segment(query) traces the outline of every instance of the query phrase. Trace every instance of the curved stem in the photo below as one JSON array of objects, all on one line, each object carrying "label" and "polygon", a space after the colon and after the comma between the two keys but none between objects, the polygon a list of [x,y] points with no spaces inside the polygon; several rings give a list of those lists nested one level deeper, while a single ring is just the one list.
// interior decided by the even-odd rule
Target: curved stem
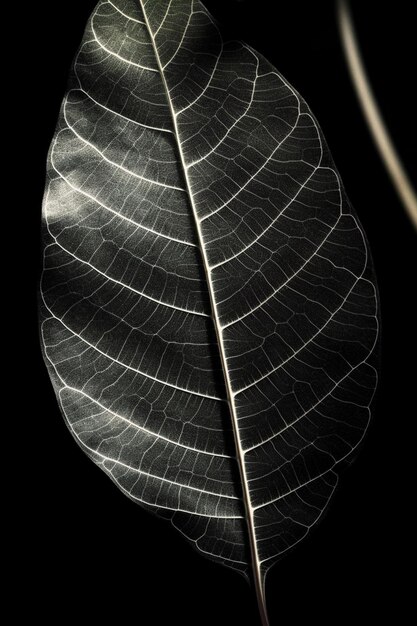
[{"label": "curved stem", "polygon": [[341,41],[353,84],[364,115],[366,119],[374,141],[398,195],[409,217],[417,230],[417,197],[385,125],[366,73],[361,57],[348,0],[338,0],[338,19]]}]

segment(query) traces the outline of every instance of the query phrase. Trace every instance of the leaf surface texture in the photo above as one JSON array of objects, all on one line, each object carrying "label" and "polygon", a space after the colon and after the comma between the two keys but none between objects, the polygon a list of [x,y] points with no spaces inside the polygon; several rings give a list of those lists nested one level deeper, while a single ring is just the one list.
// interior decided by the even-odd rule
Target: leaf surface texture
[{"label": "leaf surface texture", "polygon": [[198,0],[108,0],[99,3],[89,22],[76,61],[48,160],[48,182],[44,205],[45,267],[42,283],[43,313],[42,334],[46,359],[66,422],[81,447],[132,499],[166,517],[205,554],[245,573],[254,566],[261,581],[269,567],[289,548],[302,539],[324,510],[338,480],[334,467],[360,443],[369,420],[369,406],[376,384],[376,373],[369,359],[377,339],[376,292],[366,242],[317,124],[305,102],[266,59],[242,42],[225,42],[212,18]]}]

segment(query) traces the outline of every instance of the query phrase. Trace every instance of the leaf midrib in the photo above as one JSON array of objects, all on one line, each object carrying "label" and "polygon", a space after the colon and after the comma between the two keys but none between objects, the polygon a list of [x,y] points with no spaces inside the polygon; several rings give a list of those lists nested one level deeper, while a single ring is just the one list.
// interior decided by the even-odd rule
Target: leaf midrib
[{"label": "leaf midrib", "polygon": [[180,138],[176,114],[173,107],[165,74],[145,8],[142,0],[138,0],[143,14],[157,63],[170,111],[173,124],[175,137],[187,192],[194,219],[210,300],[212,316],[219,350],[233,430],[236,453],[238,463],[245,509],[252,565],[252,571],[261,619],[263,626],[269,626],[269,621],[267,616],[264,585],[257,545],[254,518],[254,510],[251,503],[248,480],[244,458],[245,453],[241,444],[234,394],[228,369],[225,349],[222,332],[222,328],[217,310],[215,295],[210,273],[210,269],[202,232],[195,204],[190,180]]}]

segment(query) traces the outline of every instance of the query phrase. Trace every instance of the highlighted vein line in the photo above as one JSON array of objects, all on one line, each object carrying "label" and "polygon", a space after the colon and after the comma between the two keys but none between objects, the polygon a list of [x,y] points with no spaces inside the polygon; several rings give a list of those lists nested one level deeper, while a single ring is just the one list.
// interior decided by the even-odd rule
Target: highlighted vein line
[{"label": "highlighted vein line", "polygon": [[302,184],[297,192],[294,196],[281,210],[266,228],[253,240],[242,249],[232,256],[221,261],[215,264],[210,267],[211,270],[215,269],[237,258],[255,245],[274,225],[282,216],[289,207],[294,203],[301,192],[302,192],[309,181],[318,168],[314,168],[313,172]]},{"label": "highlighted vein line", "polygon": [[264,440],[250,447],[245,449],[245,454],[250,452],[264,445],[278,437],[296,424],[302,419],[317,408],[321,404],[350,376],[357,369],[368,362],[365,360],[350,369],[341,379],[336,382],[332,388],[313,405],[309,409],[305,411],[295,419],[277,432]]},{"label": "highlighted vein line", "polygon": [[49,312],[52,318],[56,320],[73,335],[88,346],[106,358],[122,367],[153,381],[181,392],[212,400],[225,402],[225,399],[180,387],[172,383],[165,381],[141,371],[115,358],[110,356],[96,346],[87,341],[87,340],[64,323],[63,320],[56,316],[51,309],[46,303],[44,296],[42,295],[44,305]]},{"label": "highlighted vein line", "polygon": [[104,460],[115,464],[125,468],[133,472],[147,477],[153,479],[179,487],[180,489],[188,489],[202,494],[211,495],[219,498],[233,500],[239,500],[238,496],[231,496],[208,491],[164,478],[133,467],[126,464],[119,460],[109,457],[86,445],[78,435],[78,439],[82,442],[83,446],[92,452],[93,454],[98,456]]},{"label": "highlighted vein line", "polygon": [[[175,52],[165,64],[162,69],[165,70],[172,62],[176,56],[184,41],[191,22],[192,18],[194,14],[194,0],[191,0],[191,8],[189,16],[182,36]],[[170,0],[167,11],[168,12],[171,5],[172,0]],[[158,31],[152,37],[154,40]],[[163,22],[159,25],[162,26]],[[165,22],[166,15],[164,19]]]},{"label": "highlighted vein line", "polygon": [[120,281],[109,276],[88,261],[80,258],[72,252],[65,248],[51,232],[48,227],[48,230],[56,245],[67,254],[80,263],[89,267],[94,271],[101,275],[106,279],[126,289],[159,305],[178,311],[189,314],[205,317],[210,317],[208,314],[195,311],[193,311],[164,302],[150,296]]},{"label": "highlighted vein line", "polygon": [[[67,385],[64,388],[60,390],[60,394],[66,389],[84,396],[85,397],[105,411],[113,416],[117,419],[124,422],[132,427],[156,438],[164,441],[168,443],[185,449],[194,452],[214,457],[229,458],[229,459],[234,458],[228,455],[206,451],[182,444],[177,441],[172,440],[160,434],[154,432],[126,418],[106,407],[96,399],[92,397],[88,394],[81,390]],[[84,418],[78,421],[84,421]]]},{"label": "highlighted vein line", "polygon": [[274,157],[276,153],[281,147],[284,142],[289,138],[292,133],[296,128],[298,124],[301,113],[300,112],[300,105],[298,96],[293,92],[297,100],[298,106],[298,115],[293,127],[292,126],[285,136],[279,143],[262,165],[246,182],[242,187],[240,187],[236,193],[224,203],[213,211],[200,219],[200,223],[210,218],[217,213],[230,204],[235,198],[239,196],[242,191],[253,181],[268,164]]},{"label": "highlighted vein line", "polygon": [[[159,26],[155,33],[155,37],[156,37],[163,26],[169,13],[171,6],[171,0],[170,0],[168,4],[164,15],[161,21],[160,22]],[[143,24],[146,26],[146,23]]]},{"label": "highlighted vein line", "polygon": [[[192,515],[198,517],[213,519],[243,519],[242,516],[236,515],[220,515],[213,513],[203,513],[195,511],[189,510],[179,507],[175,507],[165,506],[159,503],[157,504],[153,501],[149,501],[143,498],[136,496],[129,491],[119,482],[117,482],[118,486],[121,490],[124,493],[130,498],[137,502],[139,502],[149,506],[155,509],[162,509],[181,513],[185,513],[188,515]],[[104,467],[105,471],[112,476],[113,480],[115,480],[113,474],[108,470]],[[86,445],[81,442],[82,447]]]},{"label": "highlighted vein line", "polygon": [[276,295],[290,282],[305,268],[323,246],[326,242],[329,237],[335,229],[340,219],[340,214],[338,220],[335,225],[331,227],[325,238],[324,238],[320,244],[314,251],[305,261],[299,268],[295,273],[290,276],[276,289],[268,296],[262,301],[252,309],[234,320],[226,324],[222,328],[223,330],[239,322],[247,317],[263,306]]},{"label": "highlighted vein line", "polygon": [[254,507],[254,511],[267,507],[296,492],[302,488],[317,480],[321,478],[327,474],[332,471],[336,463],[334,463],[331,467],[324,472],[310,479],[304,483],[299,485],[288,492],[281,495],[268,502],[258,505]]},{"label": "highlighted vein line", "polygon": [[81,81],[77,78],[80,87],[72,89],[68,92],[68,97],[71,93],[79,91],[86,95],[88,98],[98,106],[111,114],[121,118],[125,120],[134,125],[136,125],[149,130],[166,133],[173,134],[172,130],[145,124],[136,120],[134,120],[112,109],[101,103],[92,97],[88,92],[83,89],[81,85]]},{"label": "highlighted vein line", "polygon": [[[275,372],[282,368],[288,362],[294,358],[319,336],[335,317],[343,308],[347,302],[350,296],[358,284],[363,279],[363,274],[367,266],[367,256],[365,256],[362,272],[358,275],[353,274],[350,270],[344,270],[353,276],[354,276],[355,280],[340,304],[330,315],[330,316],[326,321],[313,335],[313,336],[298,349],[280,364],[261,377],[235,392],[235,396],[256,385],[263,380],[268,378]],[[363,239],[363,244],[365,247],[365,242]]]},{"label": "highlighted vein line", "polygon": [[222,39],[221,44],[221,48],[216,60],[213,70],[208,81],[206,85],[199,95],[191,102],[187,105],[181,109],[177,111],[176,115],[178,117],[187,110],[192,107],[202,98],[209,88],[215,75],[220,60],[223,54],[224,48],[224,43]]},{"label": "highlighted vein line", "polygon": [[107,3],[111,5],[118,13],[125,17],[129,20],[137,23],[143,25],[146,23],[137,19],[133,18],[120,10],[111,0],[107,0]]},{"label": "highlighted vein line", "polygon": [[245,110],[234,122],[228,129],[227,131],[214,147],[211,148],[210,151],[203,156],[186,165],[188,170],[205,160],[207,160],[210,155],[216,152],[220,146],[226,141],[230,134],[233,130],[248,113],[253,103],[255,95],[258,80],[259,76],[258,72],[259,68],[259,59],[252,51],[248,46],[243,46],[253,55],[256,60],[255,76],[253,80],[251,96]]},{"label": "highlighted vein line", "polygon": [[94,39],[101,49],[108,53],[109,55],[114,57],[127,64],[150,72],[157,73],[158,70],[136,63],[125,58],[111,50],[105,47],[99,39],[95,31],[93,23],[94,18],[98,15],[96,11],[91,21],[91,26],[92,32]]},{"label": "highlighted vein line", "polygon": [[[207,514],[199,512],[186,510],[179,507],[174,508],[174,507],[165,506],[159,503],[156,506],[155,503],[136,496],[131,493],[120,483],[118,483],[119,488],[126,494],[134,500],[158,509],[164,509],[178,512],[182,512],[199,517],[218,519],[244,519],[239,515],[218,515],[214,513]],[[68,426],[76,439],[79,441],[81,446],[91,451],[80,438],[79,438],[66,414],[64,407],[61,404],[63,412],[67,421]],[[45,356],[50,365],[63,385],[63,386],[67,385],[60,375],[55,365],[51,360],[46,351],[44,352]],[[43,344],[46,346],[44,331],[45,320],[42,324],[41,329],[43,340]],[[108,469],[104,467],[105,471],[110,474],[112,473]]]},{"label": "highlighted vein line", "polygon": [[[114,167],[123,171],[129,175],[154,185],[160,186],[164,188],[171,189],[183,192],[187,192],[184,188],[159,182],[152,179],[147,178],[141,175],[135,173],[129,170],[123,166],[117,163],[112,161],[105,156],[96,146],[84,138],[79,134],[69,122],[67,117],[66,106],[68,102],[68,95],[66,96],[63,112],[65,121],[69,130],[86,145],[90,147],[102,157],[102,159]],[[61,133],[65,131],[64,128]]]},{"label": "highlighted vein line", "polygon": [[103,208],[121,219],[130,223],[134,226],[144,230],[156,236],[185,245],[193,247],[197,247],[196,244],[169,236],[149,228],[121,214],[100,202],[97,198],[74,185],[59,171],[53,162],[53,152],[52,150],[51,162],[53,169],[58,175],[70,188],[88,198]]},{"label": "highlighted vein line", "polygon": [[219,345],[221,362],[226,385],[227,399],[232,420],[238,465],[241,478],[243,493],[243,499],[247,517],[247,526],[249,538],[251,558],[253,566],[254,581],[261,618],[263,626],[269,626],[266,609],[263,578],[261,570],[252,508],[244,456],[239,433],[239,428],[229,372],[227,366],[225,347],[216,302],[215,292],[210,270],[202,229],[195,202],[182,144],[180,138],[177,116],[172,101],[169,88],[156,44],[148,18],[143,6],[144,0],[139,0],[152,42],[161,77],[163,83],[171,113],[178,145],[179,153],[185,181],[198,236],[209,291],[215,329]]},{"label": "highlighted vein line", "polygon": [[288,362],[294,358],[316,339],[332,321],[339,311],[343,308],[352,292],[358,283],[362,276],[363,275],[357,277],[354,283],[340,305],[332,312],[330,316],[326,321],[307,342],[303,343],[301,347],[295,351],[293,353],[277,366],[256,380],[235,392],[235,396],[236,396],[252,387],[257,385],[263,380],[269,378],[274,373],[284,367]]}]

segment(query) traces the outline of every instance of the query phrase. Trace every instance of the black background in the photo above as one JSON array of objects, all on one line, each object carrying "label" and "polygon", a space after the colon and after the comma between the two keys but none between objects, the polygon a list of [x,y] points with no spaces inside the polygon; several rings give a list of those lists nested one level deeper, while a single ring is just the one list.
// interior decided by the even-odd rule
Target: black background
[{"label": "black background", "polygon": [[[268,57],[305,98],[320,122],[349,195],[367,232],[378,275],[382,309],[383,360],[374,418],[365,443],[355,463],[344,474],[328,512],[317,528],[269,573],[267,589],[271,626],[292,624],[334,624],[357,621],[403,623],[401,615],[408,594],[404,572],[413,522],[411,513],[413,486],[408,483],[414,452],[411,433],[417,415],[415,395],[416,376],[415,355],[416,306],[413,301],[417,283],[417,239],[374,148],[350,84],[337,33],[334,2],[328,0],[281,2],[262,0],[205,2],[233,37],[244,39]],[[38,233],[46,156],[66,84],[67,74],[95,0],[73,0],[69,3],[44,0],[32,7],[33,17],[29,14],[32,93],[36,102],[36,119],[31,122],[29,195],[31,246],[31,345],[34,361],[30,371],[37,390],[31,401],[31,456],[29,486],[34,495],[32,505],[25,504],[25,550],[18,564],[17,585],[27,583],[32,619],[78,622],[129,624],[258,625],[255,597],[242,577],[199,556],[168,524],[146,513],[120,493],[104,474],[92,464],[74,442],[62,421],[39,350],[36,316],[36,288],[40,265]],[[353,1],[352,5],[364,56],[386,120],[410,174],[416,173],[416,106],[410,91],[416,54],[407,2],[396,1],[389,10],[380,3]]]}]

